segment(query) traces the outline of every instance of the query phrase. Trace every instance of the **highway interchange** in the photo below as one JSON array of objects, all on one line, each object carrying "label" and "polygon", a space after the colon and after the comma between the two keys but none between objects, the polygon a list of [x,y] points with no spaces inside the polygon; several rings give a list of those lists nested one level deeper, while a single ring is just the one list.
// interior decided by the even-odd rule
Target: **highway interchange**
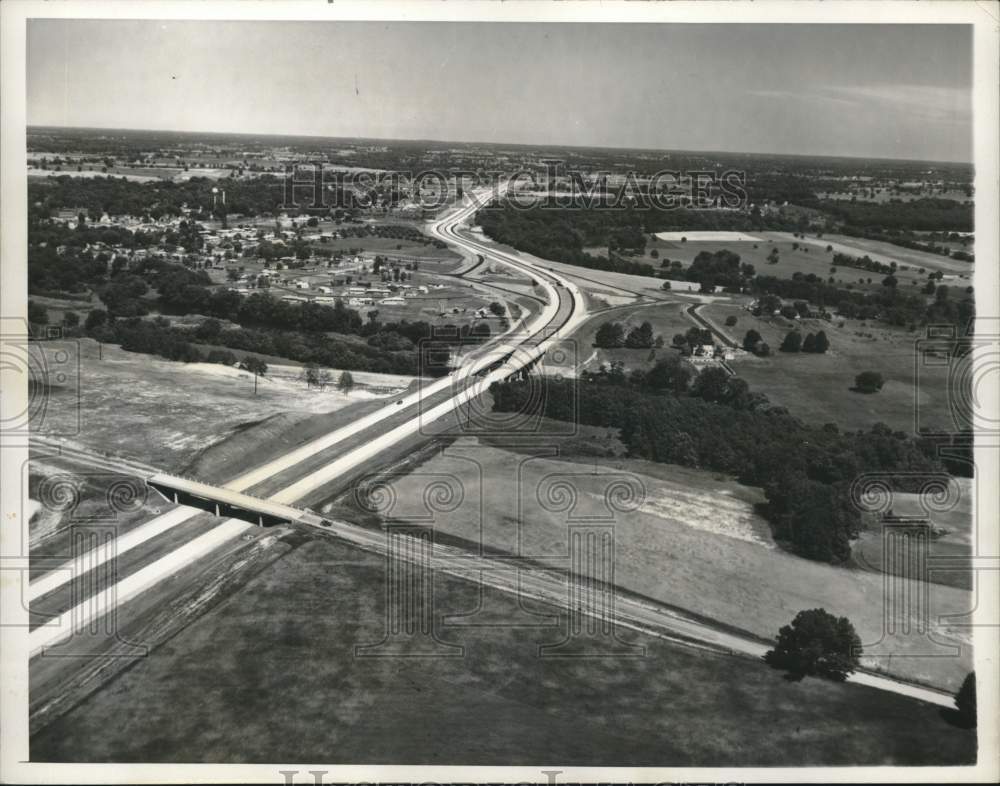
[{"label": "highway interchange", "polygon": [[[537,361],[550,348],[573,333],[589,317],[584,294],[572,279],[501,250],[461,229],[480,206],[483,194],[476,194],[426,227],[428,233],[471,255],[480,255],[530,276],[546,294],[545,306],[529,319],[517,320],[508,331],[468,355],[452,374],[433,381],[371,413],[238,476],[221,487],[198,486],[198,492],[215,500],[238,505],[249,496],[264,498],[297,524],[318,528],[371,551],[386,552],[386,536],[341,520],[328,521],[297,504],[336,479],[372,465],[375,458],[481,396],[494,383]],[[32,657],[70,636],[73,625],[90,624],[95,617],[117,607],[255,527],[245,520],[227,519],[102,590],[106,597],[85,599],[71,606],[62,601],[59,614],[30,631]],[[536,570],[516,560],[482,557],[451,547],[435,546],[431,567],[509,592],[564,607],[568,604],[567,579],[550,571]],[[622,595],[615,600],[614,615],[617,625],[730,653],[759,658],[769,647],[759,640],[716,628],[705,622],[655,604]],[[29,604],[59,593],[68,596],[67,585],[84,570],[91,571],[113,557],[107,550],[81,555],[71,562],[33,578],[23,595]],[[199,508],[182,504],[118,537],[114,554],[117,559],[205,512]],[[951,708],[950,694],[863,671],[850,676],[852,681]],[[600,610],[577,606],[584,614],[598,615]],[[337,447],[350,445],[338,454]]]}]

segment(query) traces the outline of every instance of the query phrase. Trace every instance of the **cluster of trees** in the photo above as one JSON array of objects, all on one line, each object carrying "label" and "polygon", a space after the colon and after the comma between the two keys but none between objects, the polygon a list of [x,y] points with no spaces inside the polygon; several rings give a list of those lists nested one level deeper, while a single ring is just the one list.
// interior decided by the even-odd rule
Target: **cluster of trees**
[{"label": "cluster of trees", "polygon": [[610,321],[602,324],[595,333],[594,346],[607,349],[616,348],[646,349],[663,346],[663,336],[655,335],[652,324],[648,320],[630,328],[624,323]]},{"label": "cluster of trees", "polygon": [[124,249],[144,249],[171,250],[172,246],[183,239],[181,233],[172,231],[135,233],[111,227],[94,227],[84,224],[73,230],[64,225],[49,223],[33,213],[29,215],[28,252],[28,284],[30,292],[57,296],[62,293],[79,294],[91,291],[107,280],[109,270],[124,268],[126,260],[105,250],[94,250],[105,247],[120,246]]},{"label": "cluster of trees", "polygon": [[804,338],[799,330],[791,330],[785,337],[780,347],[781,352],[795,353],[800,352],[824,354],[829,347],[829,341],[824,330],[815,334],[810,332]]},{"label": "cluster of trees", "polygon": [[476,219],[487,235],[500,242],[542,257],[587,268],[650,276],[656,276],[656,269],[649,264],[627,260],[618,254],[602,256],[583,251],[585,247],[608,246],[611,233],[624,228],[625,224],[616,224],[611,216],[618,216],[617,211],[542,210],[538,208],[519,210],[509,205],[480,210]]},{"label": "cluster of trees", "polygon": [[751,289],[760,296],[771,295],[778,298],[793,299],[814,304],[820,309],[834,306],[841,316],[858,319],[880,319],[894,326],[913,326],[931,323],[937,324],[946,323],[955,324],[963,333],[975,316],[975,304],[971,291],[953,298],[948,290],[941,299],[929,304],[921,294],[906,292],[898,287],[886,286],[875,292],[866,292],[838,287],[825,282],[814,274],[795,273],[790,280],[758,275],[751,281]]},{"label": "cluster of trees", "polygon": [[[791,225],[780,216],[763,217],[736,211],[682,209],[666,211],[649,207],[614,209],[589,209],[582,204],[578,207],[552,207],[540,205],[527,209],[519,209],[507,204],[490,206],[478,212],[476,220],[487,235],[498,241],[546,258],[583,267],[640,275],[664,277],[664,273],[647,263],[628,259],[627,253],[641,253],[645,247],[645,236],[655,232],[684,230],[737,230],[788,229]],[[695,274],[705,278],[717,274],[726,282],[734,279],[726,259],[704,261]],[[607,248],[607,255],[594,255],[585,248]]]},{"label": "cluster of trees", "polygon": [[[287,193],[283,176],[264,173],[248,180],[230,176],[219,180],[198,175],[182,181],[162,180],[138,182],[115,176],[80,178],[65,174],[29,184],[29,203],[46,216],[65,206],[82,207],[90,220],[97,220],[105,212],[111,216],[128,215],[156,218],[193,214],[208,218],[214,214],[221,217],[226,213],[248,215],[278,214],[287,208],[324,212],[339,220],[350,219],[369,206],[394,206],[403,196],[399,190],[377,182],[359,183],[332,182],[323,194],[323,203],[314,205],[306,193]],[[226,192],[225,208],[213,199],[212,188],[223,188]],[[298,204],[286,205],[285,199],[295,199]]]},{"label": "cluster of trees", "polygon": [[946,241],[950,243],[959,243],[964,246],[970,242],[971,237],[953,232],[934,232],[926,234],[917,234],[905,229],[896,229],[882,230],[849,226],[845,228],[845,233],[850,235],[893,244],[902,247],[936,254],[964,261],[973,261],[973,255],[965,251],[957,250],[953,251],[949,245],[941,245],[938,241]]},{"label": "cluster of trees", "polygon": [[672,339],[672,346],[682,351],[682,353],[688,355],[693,354],[696,348],[701,346],[714,345],[714,337],[711,331],[708,329],[692,326],[683,334],[675,334]]},{"label": "cluster of trees", "polygon": [[[385,351],[361,341],[349,343],[322,335],[285,331],[263,331],[240,328],[223,328],[216,320],[207,320],[195,328],[173,326],[164,318],[142,319],[138,317],[110,320],[100,312],[106,318],[90,317],[85,329],[88,334],[101,341],[120,344],[124,350],[156,355],[171,360],[185,362],[232,362],[235,357],[230,350],[257,355],[274,355],[321,366],[386,373],[418,374],[421,366],[417,351]],[[198,345],[210,345],[208,350]]]},{"label": "cluster of trees", "polygon": [[338,231],[345,237],[356,237],[360,238],[372,236],[404,240],[425,245],[432,245],[439,248],[444,248],[447,244],[436,238],[431,238],[425,235],[417,228],[411,225],[395,224],[361,224],[354,226],[345,226]]},{"label": "cluster of trees", "polygon": [[895,200],[881,203],[871,202],[854,202],[839,200],[824,200],[817,203],[818,208],[845,223],[841,230],[846,234],[879,233],[890,230],[932,231],[943,230],[970,232],[973,228],[973,205],[948,199],[934,198],[924,198],[910,201]]},{"label": "cluster of trees", "polygon": [[742,263],[739,255],[731,251],[723,249],[715,252],[703,251],[698,254],[686,270],[674,270],[681,279],[699,283],[702,291],[711,292],[717,285],[731,292],[741,292],[747,281],[755,276],[755,267],[749,263]]},{"label": "cluster of trees", "polygon": [[760,333],[753,329],[748,329],[745,335],[742,344],[744,350],[752,353],[758,356],[765,357],[771,354],[770,347],[763,339]]},{"label": "cluster of trees", "polygon": [[[332,383],[332,372],[328,369],[313,363],[308,363],[303,368],[299,378],[309,387],[315,387],[322,390]],[[348,395],[355,385],[353,375],[347,370],[341,372],[337,382],[337,389]]]},{"label": "cluster of trees", "polygon": [[[863,528],[859,512],[850,499],[849,486],[861,471],[898,473],[897,482],[905,485],[907,473],[940,471],[931,443],[918,443],[880,423],[867,432],[841,433],[833,423],[818,427],[806,425],[720,368],[707,369],[695,378],[680,358],[665,359],[646,374],[627,374],[615,367],[574,380],[545,379],[546,394],[537,405],[547,417],[618,429],[631,456],[733,474],[742,482],[763,487],[767,500],[765,512],[778,539],[806,558],[832,562],[845,561],[850,555],[850,542]],[[497,411],[522,411],[538,399],[527,382],[515,381],[493,384],[491,391]]]},{"label": "cluster of trees", "polygon": [[896,263],[887,264],[879,262],[870,258],[867,254],[859,258],[841,253],[835,253],[832,260],[832,264],[839,267],[848,267],[866,270],[883,275],[890,275],[896,271]]},{"label": "cluster of trees", "polygon": [[[222,362],[204,355],[197,345],[207,345],[256,354],[277,356],[325,367],[411,375],[447,373],[450,348],[458,345],[483,343],[492,336],[489,323],[435,326],[423,321],[379,322],[377,311],[371,311],[363,325],[356,311],[313,304],[294,305],[273,300],[262,294],[236,300],[237,312],[232,320],[240,326],[228,326],[211,316],[194,327],[176,327],[163,317],[144,320],[138,314],[120,315],[101,309],[91,309],[84,326],[85,333],[101,341],[121,344],[126,350],[157,355],[172,360]],[[343,311],[352,313],[345,326]],[[286,310],[311,307],[300,313]],[[284,307],[272,312],[272,303]],[[209,308],[199,313],[214,313]]]},{"label": "cluster of trees", "polygon": [[86,178],[64,175],[29,184],[29,204],[39,204],[39,209],[47,213],[69,206],[84,208],[90,220],[97,220],[105,212],[112,216],[129,215],[154,218],[184,215],[183,207],[208,217],[213,211],[213,188],[225,187],[228,212],[252,215],[279,211],[285,197],[283,178],[267,174],[252,180],[227,179],[223,182],[205,177],[194,177],[183,181],[159,180],[141,183],[111,176]]},{"label": "cluster of trees", "polygon": [[[879,292],[863,292],[848,284],[843,287],[812,273],[795,272],[789,280],[757,274],[752,264],[742,263],[739,255],[727,250],[699,253],[688,268],[664,259],[659,269],[640,261],[629,259],[611,248],[610,238],[622,230],[652,232],[686,227],[754,229],[753,223],[766,225],[771,221],[729,211],[684,211],[553,209],[542,207],[520,210],[507,206],[482,209],[476,217],[486,233],[499,241],[547,258],[589,268],[699,282],[704,291],[720,286],[732,292],[748,289],[755,294],[800,301],[808,312],[808,302],[822,309],[833,306],[845,317],[861,319],[881,318],[896,326],[946,322],[966,327],[974,316],[973,297],[954,297],[929,305],[920,294],[907,292],[896,285],[895,268],[864,257],[858,259],[844,255],[834,257],[838,263],[885,273],[884,286]],[[586,250],[605,245],[610,248],[607,256],[598,256]],[[787,220],[773,219],[779,226]]]}]

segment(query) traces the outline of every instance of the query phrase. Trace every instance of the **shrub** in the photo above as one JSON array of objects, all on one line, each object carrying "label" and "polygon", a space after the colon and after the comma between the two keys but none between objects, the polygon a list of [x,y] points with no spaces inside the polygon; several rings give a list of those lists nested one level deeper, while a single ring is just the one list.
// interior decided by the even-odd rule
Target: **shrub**
[{"label": "shrub", "polygon": [[871,394],[880,391],[884,385],[884,380],[881,374],[875,371],[867,371],[859,373],[855,378],[855,389],[862,393]]}]

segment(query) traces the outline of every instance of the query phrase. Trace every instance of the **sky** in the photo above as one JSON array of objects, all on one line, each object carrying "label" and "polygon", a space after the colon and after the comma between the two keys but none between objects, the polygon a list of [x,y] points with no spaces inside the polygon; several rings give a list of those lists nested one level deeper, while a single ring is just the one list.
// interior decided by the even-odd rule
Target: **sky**
[{"label": "sky", "polygon": [[28,25],[27,116],[29,125],[200,131],[745,152],[971,161],[972,155],[972,42],[971,27],[918,25],[533,24],[354,22],[259,22],[31,20]]}]

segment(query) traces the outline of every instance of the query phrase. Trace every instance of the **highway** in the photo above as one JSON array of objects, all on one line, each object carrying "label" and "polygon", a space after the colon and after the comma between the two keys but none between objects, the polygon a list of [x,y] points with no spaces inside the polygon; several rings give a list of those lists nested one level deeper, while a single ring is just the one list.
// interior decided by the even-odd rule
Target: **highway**
[{"label": "highway", "polygon": [[[464,363],[451,374],[435,381],[368,415],[318,438],[225,484],[225,488],[235,491],[246,491],[263,482],[350,438],[404,413],[413,415],[407,424],[392,430],[348,455],[354,457],[349,461],[338,461],[335,469],[312,476],[314,480],[280,493],[280,501],[294,501],[325,482],[324,477],[334,477],[352,464],[370,458],[485,392],[493,381],[501,380],[540,357],[553,343],[570,334],[585,318],[583,292],[566,279],[458,235],[456,227],[469,218],[480,206],[477,194],[464,205],[427,227],[431,235],[448,243],[488,257],[494,257],[539,281],[549,297],[539,314],[520,331],[516,323],[506,332],[484,346],[468,353]],[[499,370],[484,377],[476,374],[509,354],[509,359]],[[503,193],[505,186],[501,185],[496,193]]]},{"label": "highway", "polygon": [[[484,346],[469,353],[454,372],[348,425],[316,439],[217,488],[189,478],[181,478],[129,467],[151,483],[165,485],[204,498],[297,521],[302,511],[287,506],[337,478],[371,461],[374,457],[486,392],[489,386],[537,360],[553,342],[572,331],[582,320],[583,293],[560,277],[514,259],[513,266],[538,280],[549,296],[540,313],[520,332],[517,324]],[[140,572],[142,576],[129,576],[102,590],[102,597],[87,599],[30,632],[32,656],[70,636],[74,625],[89,624],[91,616],[107,602],[117,606],[201,556],[242,534],[251,525],[238,519],[224,519],[199,538],[158,559]],[[114,551],[97,548],[31,581],[24,594],[29,603],[61,589],[82,571],[94,571],[112,557],[133,551],[203,512],[197,507],[181,506],[146,523],[121,538]],[[273,476],[286,472],[335,445],[370,430],[376,433],[360,446],[310,472],[264,500],[243,493]],[[455,227],[480,207],[475,197],[431,226],[433,235],[461,245],[466,241],[455,234]],[[402,414],[404,422],[378,434],[378,427],[391,418],[399,419]],[[492,371],[482,373],[500,360],[504,362]],[[38,440],[47,447],[64,448]]]},{"label": "highway", "polygon": [[[472,353],[454,373],[404,397],[402,405],[394,403],[248,472],[219,488],[188,480],[192,493],[238,505],[248,489],[278,473],[297,466],[348,437],[373,429],[406,410],[413,416],[377,434],[363,444],[291,482],[259,505],[287,516],[288,520],[326,532],[371,551],[387,553],[385,533],[364,529],[347,521],[329,521],[293,505],[341,475],[367,465],[374,457],[485,392],[492,382],[502,380],[541,357],[554,343],[570,335],[587,318],[584,295],[570,280],[461,233],[458,227],[480,207],[474,199],[427,226],[430,234],[448,243],[505,264],[535,279],[549,296],[545,306],[519,337],[513,329]],[[599,617],[606,616],[606,609],[579,606],[568,588],[574,577],[499,557],[481,557],[453,547],[435,546],[431,567],[506,591]],[[759,659],[769,646],[757,639],[729,631],[656,604],[620,595],[615,600],[614,623],[662,637],[696,643],[721,651]],[[252,524],[228,518],[192,541],[104,590],[116,606],[246,531]],[[864,671],[851,676],[850,681],[952,708],[951,695]],[[87,601],[54,622],[32,630],[32,655],[70,634],[69,619],[85,620],[95,605]],[[184,507],[150,521],[123,538],[118,550],[132,549],[201,511]],[[72,578],[73,562],[32,581],[25,596],[35,599]],[[401,551],[420,555],[421,548]]]}]

